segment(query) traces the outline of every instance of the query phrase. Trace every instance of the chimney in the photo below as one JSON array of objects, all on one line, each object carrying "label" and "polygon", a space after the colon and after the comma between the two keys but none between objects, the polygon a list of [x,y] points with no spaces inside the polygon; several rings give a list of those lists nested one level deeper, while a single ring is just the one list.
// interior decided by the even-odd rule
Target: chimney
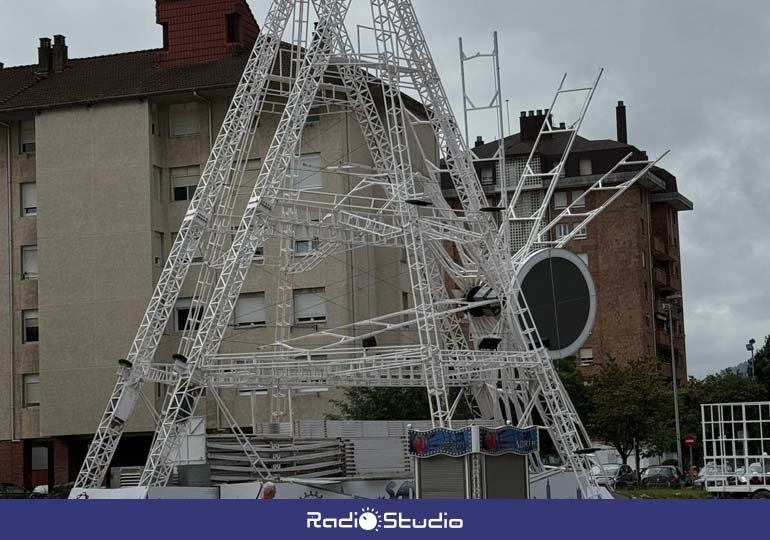
[{"label": "chimney", "polygon": [[192,64],[210,62],[230,56],[242,55],[251,50],[259,32],[259,27],[246,0],[155,0],[156,10],[156,22],[163,28],[163,49],[160,62],[161,66]]},{"label": "chimney", "polygon": [[50,73],[52,66],[52,58],[51,39],[46,37],[47,38],[40,38],[40,45],[38,51],[39,62],[38,63],[39,71],[43,73]]},{"label": "chimney", "polygon": [[537,110],[537,112],[531,110],[527,113],[524,111],[521,112],[520,121],[520,137],[522,141],[534,141],[537,137],[547,116],[549,116],[550,110]]},{"label": "chimney", "polygon": [[618,101],[618,104],[616,108],[617,136],[617,141],[623,143],[628,143],[627,131],[626,108],[623,101]]},{"label": "chimney", "polygon": [[65,36],[61,35],[54,35],[54,42],[52,52],[52,65],[53,71],[58,73],[62,72],[67,65],[68,59],[68,50]]},{"label": "chimney", "polygon": [[485,142],[482,137],[483,136],[477,136],[474,146],[474,148],[477,148],[484,145],[485,143]]}]

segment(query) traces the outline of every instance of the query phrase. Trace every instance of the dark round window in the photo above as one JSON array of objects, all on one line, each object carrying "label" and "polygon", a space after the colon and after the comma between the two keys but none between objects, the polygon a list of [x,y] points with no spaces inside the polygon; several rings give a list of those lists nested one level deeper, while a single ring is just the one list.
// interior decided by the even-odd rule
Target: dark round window
[{"label": "dark round window", "polygon": [[525,264],[520,277],[522,290],[543,343],[556,359],[575,353],[588,337],[593,323],[595,308],[595,290],[587,269],[577,256],[563,250],[549,250],[535,255],[530,263]]}]

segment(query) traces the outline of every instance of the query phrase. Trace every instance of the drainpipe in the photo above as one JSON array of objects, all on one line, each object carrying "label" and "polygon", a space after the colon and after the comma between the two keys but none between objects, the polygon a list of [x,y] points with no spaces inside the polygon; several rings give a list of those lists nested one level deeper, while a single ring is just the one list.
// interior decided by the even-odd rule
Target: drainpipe
[{"label": "drainpipe", "polygon": [[11,442],[17,442],[15,426],[15,367],[13,295],[13,255],[12,232],[13,219],[12,218],[12,195],[11,172],[11,126],[4,122],[0,121],[0,124],[6,128],[6,150],[7,204],[8,250],[8,286],[9,302],[8,306],[9,318],[9,338],[10,360],[10,387],[9,389],[10,411],[9,419]]},{"label": "drainpipe", "polygon": [[213,149],[213,132],[212,109],[212,103],[210,99],[206,98],[199,94],[197,90],[193,91],[193,95],[197,98],[207,103],[208,111],[208,121],[209,127],[208,131],[209,139],[209,150]]}]

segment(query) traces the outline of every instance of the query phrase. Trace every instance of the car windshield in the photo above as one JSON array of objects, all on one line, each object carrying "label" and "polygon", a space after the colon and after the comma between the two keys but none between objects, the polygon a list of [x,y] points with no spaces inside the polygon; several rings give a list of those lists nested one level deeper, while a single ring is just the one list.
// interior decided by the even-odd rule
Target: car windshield
[{"label": "car windshield", "polygon": [[654,475],[672,475],[672,470],[668,467],[650,467],[645,471],[645,475],[649,476]]}]

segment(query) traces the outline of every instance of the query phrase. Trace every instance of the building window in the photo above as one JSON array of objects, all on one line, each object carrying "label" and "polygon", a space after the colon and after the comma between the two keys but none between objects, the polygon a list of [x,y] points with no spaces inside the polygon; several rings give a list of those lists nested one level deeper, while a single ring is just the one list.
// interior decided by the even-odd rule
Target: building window
[{"label": "building window", "polygon": [[198,102],[186,102],[188,103],[172,104],[169,108],[169,135],[172,137],[178,137],[199,134],[201,130],[199,107]]},{"label": "building window", "polygon": [[33,446],[30,450],[31,461],[30,466],[31,471],[43,471],[47,472],[49,468],[49,448],[46,446]]},{"label": "building window", "polygon": [[641,252],[642,263],[642,267],[645,268],[647,267],[646,262],[646,253],[643,249]]},{"label": "building window", "polygon": [[302,324],[322,322],[326,321],[326,309],[325,288],[316,288],[314,289],[299,289],[295,290],[293,295],[295,320],[295,324]]},{"label": "building window", "polygon": [[158,201],[162,201],[162,168],[155,166],[153,167],[152,190],[152,195],[154,200]]},{"label": "building window", "polygon": [[265,293],[251,293],[240,295],[237,301],[235,309],[235,324],[239,327],[257,326],[266,324],[265,305]]},{"label": "building window", "polygon": [[583,348],[585,349],[580,349],[579,353],[580,361],[580,366],[584,367],[591,366],[594,361],[594,354],[592,348]]},{"label": "building window", "polygon": [[25,374],[23,377],[23,394],[24,406],[27,407],[38,406],[40,403],[40,379],[39,374]]},{"label": "building window", "polygon": [[264,246],[260,246],[255,249],[255,251],[253,259],[253,263],[257,265],[261,265],[264,264],[265,260],[264,253]]},{"label": "building window", "polygon": [[192,199],[198,184],[200,177],[200,170],[199,166],[175,168],[170,170],[172,193],[172,201],[176,202],[181,201],[188,201]]},{"label": "building window", "polygon": [[573,204],[574,208],[584,208],[586,205],[585,197],[581,198],[584,194],[584,191],[580,190],[575,190],[571,192]]},{"label": "building window", "polygon": [[179,298],[175,306],[175,327],[177,332],[183,332],[191,318],[193,321],[191,325],[193,330],[197,330],[200,323],[201,317],[197,315],[201,311],[200,307],[192,308],[192,298]]},{"label": "building window", "polygon": [[593,175],[592,167],[592,163],[590,158],[583,158],[579,160],[579,174],[582,176]]},{"label": "building window", "polygon": [[240,40],[240,16],[238,13],[226,14],[227,42],[230,43],[238,43]]},{"label": "building window", "polygon": [[576,230],[574,239],[583,239],[587,238],[587,230],[585,226],[577,229]]},{"label": "building window", "polygon": [[647,301],[649,300],[649,285],[645,280],[644,285],[644,300]]},{"label": "building window", "polygon": [[161,23],[162,28],[163,50],[168,50],[169,48],[169,27],[168,23]]},{"label": "building window", "polygon": [[568,205],[567,196],[567,192],[554,192],[554,204],[555,208],[566,208]]},{"label": "building window", "polygon": [[494,185],[494,171],[492,167],[482,167],[480,173],[481,171],[481,185]]},{"label": "building window", "polygon": [[152,252],[153,260],[153,265],[158,268],[163,266],[164,258],[163,237],[163,233],[159,232],[153,232]]},{"label": "building window", "polygon": [[39,319],[37,310],[22,310],[23,326],[23,343],[35,343],[39,341]]},{"label": "building window", "polygon": [[35,153],[36,149],[35,136],[35,120],[21,121],[20,128],[20,153],[27,154]]},{"label": "building window", "polygon": [[309,111],[306,120],[306,124],[316,124],[320,122],[320,107],[312,107]]},{"label": "building window", "polygon": [[22,279],[26,280],[31,279],[37,279],[39,271],[38,260],[38,250],[37,246],[24,246],[22,249]]},{"label": "building window", "polygon": [[314,251],[318,249],[320,245],[320,241],[317,239],[310,240],[295,240],[294,249],[294,256],[306,256],[310,254]]},{"label": "building window", "polygon": [[560,223],[555,226],[555,234],[557,239],[563,238],[569,235],[570,229],[570,224]]},{"label": "building window", "polygon": [[321,188],[323,185],[321,167],[321,155],[317,153],[315,154],[306,154],[294,159],[292,163],[292,188],[298,190],[312,190]]},{"label": "building window", "polygon": [[33,216],[37,215],[38,206],[37,197],[37,190],[36,183],[25,183],[21,185],[22,213],[22,217],[29,216]]},{"label": "building window", "polygon": [[587,267],[589,263],[589,258],[587,253],[578,253],[577,255],[583,262]]}]

